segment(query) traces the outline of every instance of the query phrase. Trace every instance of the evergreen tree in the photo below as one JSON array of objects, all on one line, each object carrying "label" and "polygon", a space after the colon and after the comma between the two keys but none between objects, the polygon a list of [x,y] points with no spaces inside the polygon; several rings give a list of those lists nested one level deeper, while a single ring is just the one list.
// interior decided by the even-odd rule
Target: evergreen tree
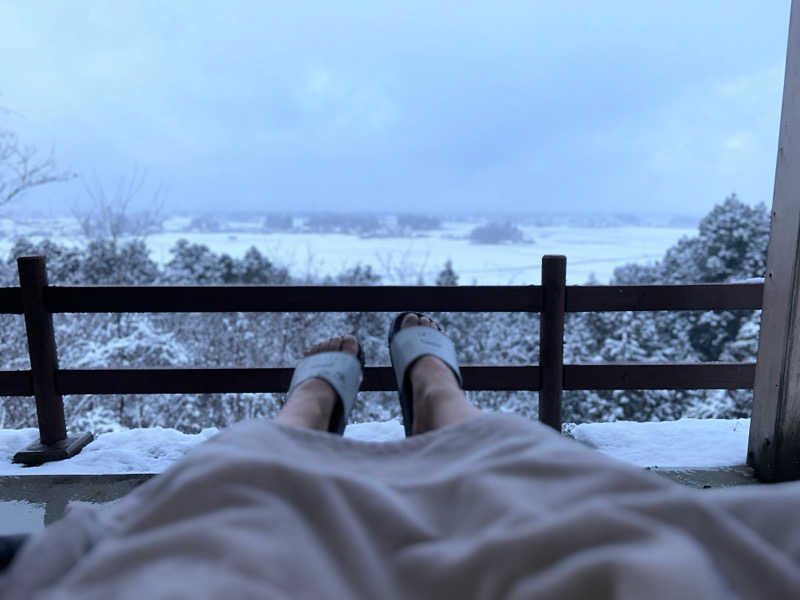
[{"label": "evergreen tree", "polygon": [[17,257],[43,255],[46,259],[48,280],[51,284],[60,285],[73,285],[83,283],[83,275],[81,271],[81,267],[83,260],[83,254],[80,249],[58,244],[48,239],[35,243],[25,238],[20,238],[15,241],[9,252],[9,256],[6,262],[7,268],[4,275],[11,279],[3,284],[15,286],[19,284],[17,262]]},{"label": "evergreen tree", "polygon": [[458,286],[458,276],[453,268],[452,260],[448,259],[443,269],[438,275],[436,281],[436,286]]},{"label": "evergreen tree", "polygon": [[289,281],[289,274],[287,269],[277,267],[266,257],[261,254],[255,247],[250,247],[240,262],[241,266],[240,273],[240,282],[244,284],[263,285],[286,285]]},{"label": "evergreen tree", "polygon": [[96,285],[148,285],[154,283],[159,276],[157,264],[149,258],[149,250],[143,240],[134,240],[122,243],[112,240],[96,240],[90,242],[83,252],[80,268],[81,272],[81,283]]},{"label": "evergreen tree", "polygon": [[227,259],[221,259],[205,245],[191,243],[184,239],[180,239],[170,251],[172,258],[165,266],[163,277],[164,282],[173,285],[212,285],[222,283],[223,277],[223,271],[221,267]]}]

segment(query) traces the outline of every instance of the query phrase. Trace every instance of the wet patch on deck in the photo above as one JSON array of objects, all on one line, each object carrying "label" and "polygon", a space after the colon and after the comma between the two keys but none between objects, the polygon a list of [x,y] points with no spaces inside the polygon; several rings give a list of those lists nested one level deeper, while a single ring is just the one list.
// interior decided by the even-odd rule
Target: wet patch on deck
[{"label": "wet patch on deck", "polygon": [[4,535],[33,532],[50,524],[63,516],[69,502],[76,501],[104,504],[112,503],[118,500],[137,486],[151,478],[154,474],[125,474],[123,475],[41,475],[7,476],[0,477],[0,535]]},{"label": "wet patch on deck", "polygon": [[756,479],[752,468],[744,465],[723,467],[701,469],[695,468],[676,468],[662,469],[657,467],[647,468],[652,472],[656,473],[688,487],[703,489],[724,488],[745,485],[759,484],[760,482]]}]

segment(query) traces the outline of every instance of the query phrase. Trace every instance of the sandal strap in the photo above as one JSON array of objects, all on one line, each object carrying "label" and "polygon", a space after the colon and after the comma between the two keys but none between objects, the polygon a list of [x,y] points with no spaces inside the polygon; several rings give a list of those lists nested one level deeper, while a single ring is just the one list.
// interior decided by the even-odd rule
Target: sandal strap
[{"label": "sandal strap", "polygon": [[295,388],[308,379],[315,378],[323,379],[333,387],[343,405],[345,420],[349,414],[351,410],[362,380],[362,367],[360,361],[350,353],[341,351],[332,351],[313,354],[301,360],[295,368],[287,395],[291,394]]},{"label": "sandal strap", "polygon": [[402,329],[394,334],[390,349],[392,362],[398,386],[403,386],[407,369],[418,359],[427,355],[431,355],[441,360],[451,368],[460,386],[463,387],[463,381],[459,368],[454,344],[448,336],[430,327],[422,326],[415,326]]}]

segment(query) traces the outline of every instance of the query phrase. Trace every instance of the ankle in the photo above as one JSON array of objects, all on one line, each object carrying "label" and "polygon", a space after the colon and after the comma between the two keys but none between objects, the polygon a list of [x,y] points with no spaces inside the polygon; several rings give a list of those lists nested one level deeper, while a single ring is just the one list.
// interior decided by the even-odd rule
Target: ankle
[{"label": "ankle", "polygon": [[463,420],[481,413],[478,409],[468,402],[464,393],[460,388],[454,389],[450,387],[443,386],[439,388],[431,387],[426,395],[413,398],[414,410],[413,416],[414,422],[413,429],[414,435],[437,429],[443,426]]},{"label": "ankle", "polygon": [[413,433],[416,435],[436,428],[436,422],[437,404],[441,399],[434,388],[429,388],[425,393],[415,393],[413,399]]},{"label": "ankle", "polygon": [[329,383],[317,378],[312,378],[299,385],[294,391],[278,417],[284,416],[296,424],[315,429],[327,429],[336,400],[336,395]]},{"label": "ankle", "polygon": [[459,385],[455,376],[449,367],[435,357],[422,357],[412,368],[411,374],[413,395],[414,434],[419,434],[439,427],[449,421],[449,415],[461,412],[463,405],[467,404],[465,395]]},{"label": "ankle", "polygon": [[433,356],[423,356],[417,360],[410,370],[410,377],[414,398],[428,397],[439,394],[443,391],[460,388],[453,372],[444,362]]}]

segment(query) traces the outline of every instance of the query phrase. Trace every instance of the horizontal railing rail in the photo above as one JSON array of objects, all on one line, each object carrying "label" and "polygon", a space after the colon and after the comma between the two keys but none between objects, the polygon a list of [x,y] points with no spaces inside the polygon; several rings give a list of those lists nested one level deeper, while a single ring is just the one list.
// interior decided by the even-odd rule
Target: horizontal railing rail
[{"label": "horizontal railing rail", "polygon": [[[286,392],[294,369],[287,368],[127,368],[123,369],[58,369],[56,376],[56,388],[61,395],[86,394],[157,394]],[[563,390],[703,389],[747,389],[753,387],[755,362],[719,362],[715,363],[584,363],[564,365]],[[466,365],[461,367],[465,391],[540,391],[541,375],[539,365]],[[0,372],[0,396],[33,396],[31,370]],[[365,367],[361,391],[395,391],[396,385],[393,370],[388,366]]]},{"label": "horizontal railing rail", "polygon": [[[466,365],[462,367],[465,390],[538,391],[540,420],[560,430],[560,409],[562,390],[641,389],[749,389],[754,385],[755,363],[605,363],[563,364],[563,329],[565,312],[732,310],[761,309],[763,282],[712,284],[597,286],[565,286],[565,257],[544,257],[541,285],[517,286],[48,286],[43,256],[20,258],[20,288],[0,288],[0,314],[25,314],[32,368],[24,371],[0,371],[0,396],[35,396],[43,444],[52,445],[54,439],[64,439],[62,394],[162,394],[284,392],[290,383],[292,368],[212,368],[58,369],[52,329],[52,314],[65,313],[338,312],[396,312],[409,309],[430,312],[540,312],[540,353],[537,364],[511,365]],[[390,366],[367,366],[361,390],[368,391],[392,391],[397,386]]]},{"label": "horizontal railing rail", "polygon": [[[273,312],[397,312],[412,306],[419,310],[439,312],[542,312],[542,285],[524,286],[149,286],[49,286],[44,292],[45,308],[51,313]],[[761,309],[762,283],[592,286],[565,285],[565,312],[575,312],[714,310]],[[20,288],[0,288],[0,314],[23,314],[23,306]]]}]

